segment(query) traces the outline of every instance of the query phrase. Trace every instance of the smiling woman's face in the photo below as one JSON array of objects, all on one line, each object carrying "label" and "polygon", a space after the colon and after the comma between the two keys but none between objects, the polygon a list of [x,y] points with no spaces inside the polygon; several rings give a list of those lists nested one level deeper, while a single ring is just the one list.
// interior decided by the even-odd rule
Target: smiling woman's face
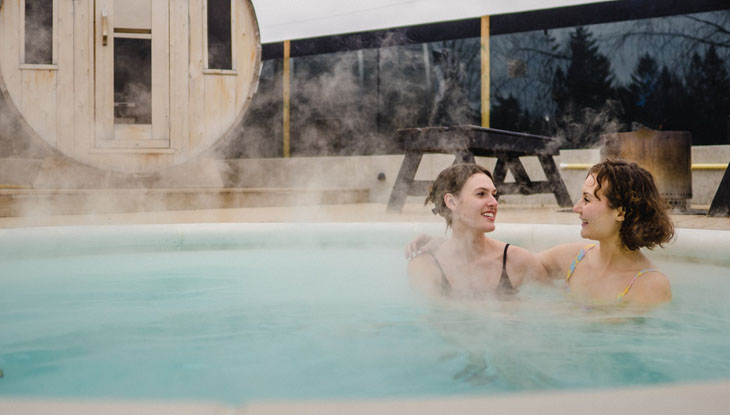
[{"label": "smiling woman's face", "polygon": [[573,211],[579,214],[581,222],[581,237],[593,240],[601,240],[613,237],[617,237],[623,220],[623,215],[619,209],[614,209],[610,207],[604,193],[607,183],[605,183],[596,195],[595,191],[597,184],[596,178],[594,174],[589,174],[583,185],[581,199],[573,206]]},{"label": "smiling woman's face", "polygon": [[448,193],[445,197],[446,205],[452,210],[454,223],[459,223],[471,228],[477,228],[483,232],[490,232],[494,230],[498,203],[495,197],[497,193],[496,187],[493,182],[486,174],[480,173],[476,173],[468,178],[460,191],[458,197]]}]

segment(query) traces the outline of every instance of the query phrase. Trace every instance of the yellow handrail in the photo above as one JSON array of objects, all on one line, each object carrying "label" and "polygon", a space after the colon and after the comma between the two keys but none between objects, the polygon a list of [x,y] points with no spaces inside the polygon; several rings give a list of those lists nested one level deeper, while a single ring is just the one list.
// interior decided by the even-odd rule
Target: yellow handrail
[{"label": "yellow handrail", "polygon": [[31,187],[32,186],[24,185],[16,185],[4,184],[0,184],[0,189],[10,189],[14,190],[19,189],[30,189]]},{"label": "yellow handrail", "polygon": [[[691,166],[691,170],[695,171],[696,170],[715,171],[713,170],[723,171],[728,168],[728,163],[693,163]],[[591,168],[594,164],[586,163],[560,163],[559,165],[560,169],[567,170],[587,170]]]}]

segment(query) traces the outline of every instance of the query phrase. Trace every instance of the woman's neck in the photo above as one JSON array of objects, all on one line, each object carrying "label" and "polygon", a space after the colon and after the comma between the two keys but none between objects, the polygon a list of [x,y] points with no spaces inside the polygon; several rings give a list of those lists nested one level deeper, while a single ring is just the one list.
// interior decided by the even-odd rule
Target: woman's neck
[{"label": "woman's neck", "polygon": [[458,224],[454,224],[452,230],[451,241],[455,249],[456,249],[463,253],[468,258],[473,258],[483,254],[490,241],[490,239],[486,237],[483,231],[476,230],[462,226]]},{"label": "woman's neck", "polygon": [[620,270],[626,268],[633,268],[639,258],[640,258],[644,255],[638,250],[628,250],[621,241],[619,236],[615,235],[614,237],[598,241],[599,261],[602,267],[606,269]]}]

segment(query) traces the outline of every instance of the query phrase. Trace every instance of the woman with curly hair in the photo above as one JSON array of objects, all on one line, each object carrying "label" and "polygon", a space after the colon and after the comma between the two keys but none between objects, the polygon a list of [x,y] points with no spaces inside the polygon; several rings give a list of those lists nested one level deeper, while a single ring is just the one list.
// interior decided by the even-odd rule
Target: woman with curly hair
[{"label": "woman with curly hair", "polygon": [[591,167],[583,185],[581,198],[572,209],[578,214],[581,222],[581,237],[596,241],[590,244],[578,243],[560,245],[540,253],[538,257],[550,276],[564,278],[571,295],[591,304],[617,303],[624,305],[651,306],[670,301],[672,296],[669,279],[641,252],[640,248],[650,249],[670,241],[674,235],[673,223],[667,213],[665,201],[661,197],[650,173],[636,164],[618,160],[606,160]]}]

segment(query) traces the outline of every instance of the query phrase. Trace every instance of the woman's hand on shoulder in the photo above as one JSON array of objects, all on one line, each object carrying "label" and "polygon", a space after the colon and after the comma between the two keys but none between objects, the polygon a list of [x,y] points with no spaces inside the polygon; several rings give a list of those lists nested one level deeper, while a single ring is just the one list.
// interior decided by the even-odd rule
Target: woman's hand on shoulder
[{"label": "woman's hand on shoulder", "polygon": [[420,234],[405,246],[404,250],[404,254],[405,258],[410,260],[419,255],[426,250],[436,244],[440,244],[443,240],[443,238],[436,238],[429,235],[424,234]]}]

